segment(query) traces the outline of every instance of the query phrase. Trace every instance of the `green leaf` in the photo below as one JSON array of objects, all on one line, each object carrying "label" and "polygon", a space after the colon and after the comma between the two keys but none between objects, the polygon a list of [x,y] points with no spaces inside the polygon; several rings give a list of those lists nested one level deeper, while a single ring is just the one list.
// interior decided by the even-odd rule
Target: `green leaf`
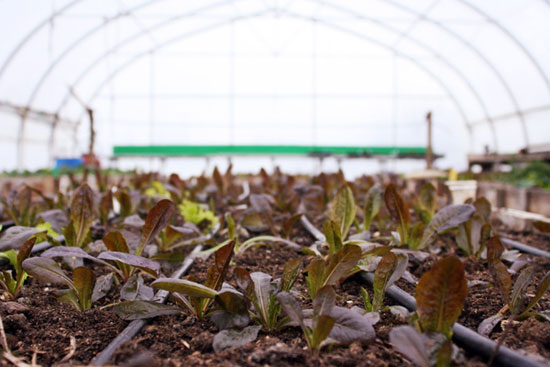
[{"label": "green leaf", "polygon": [[323,259],[319,257],[315,257],[306,268],[307,275],[306,280],[310,294],[310,296],[313,300],[318,289],[323,286],[324,278],[324,274],[325,264]]},{"label": "green leaf", "polygon": [[133,211],[131,198],[126,190],[118,190],[114,195],[114,196],[119,203],[120,205],[120,209],[119,213],[122,218],[124,218],[130,216]]},{"label": "green leaf", "polygon": [[52,259],[44,257],[32,257],[23,261],[22,266],[27,273],[41,282],[66,285],[76,291],[76,289],[71,279],[67,277],[59,265]]},{"label": "green leaf", "polygon": [[382,190],[379,184],[374,184],[368,191],[365,198],[364,214],[363,225],[363,230],[368,231],[374,218],[378,213],[380,209],[382,201]]},{"label": "green leaf", "polygon": [[137,300],[139,301],[129,301],[120,303],[114,306],[113,309],[116,314],[123,319],[128,320],[144,319],[166,315],[173,315],[181,313],[181,309],[175,307],[152,301]]},{"label": "green leaf", "polygon": [[153,287],[166,290],[173,292],[177,292],[185,295],[193,297],[214,299],[218,292],[214,289],[196,282],[191,281],[182,279],[166,278],[159,278],[151,284]]},{"label": "green leaf", "polygon": [[452,333],[452,326],[457,320],[462,311],[467,293],[467,282],[464,276],[464,264],[455,256],[448,256],[436,262],[430,270],[422,276],[417,286],[416,291],[417,311],[419,318],[419,322],[423,332],[428,332],[433,331],[443,333],[449,338]]},{"label": "green leaf", "polygon": [[422,239],[417,249],[422,249],[427,246],[431,237],[436,233],[438,233],[450,228],[455,227],[469,219],[476,209],[473,206],[468,204],[459,204],[455,205],[450,205],[443,208],[436,213],[425,230]]},{"label": "green leaf", "polygon": [[88,242],[88,235],[92,224],[94,220],[94,194],[92,189],[85,183],[76,189],[71,198],[70,206],[71,211],[69,227],[72,224],[74,232],[74,243],[68,243],[68,245],[80,247],[84,247]]},{"label": "green leaf", "polygon": [[385,293],[388,287],[389,287],[403,275],[407,268],[408,262],[408,257],[402,254],[396,255],[391,252],[383,256],[378,265],[374,274],[374,280],[373,284],[374,294],[372,307],[374,311],[379,311],[382,307]]},{"label": "green leaf", "polygon": [[426,182],[420,187],[418,195],[418,203],[421,210],[425,211],[428,215],[427,219],[429,219],[428,222],[430,221],[434,214],[436,210],[437,204],[437,190],[430,182]]},{"label": "green leaf", "polygon": [[386,188],[384,194],[384,198],[386,206],[393,220],[399,223],[398,231],[401,239],[401,243],[408,243],[408,234],[410,223],[410,216],[409,207],[399,194],[394,184],[389,184]]},{"label": "green leaf", "polygon": [[236,234],[236,226],[233,218],[231,214],[232,213],[226,213],[225,217],[227,225],[228,233],[228,238],[231,239],[236,239],[237,235]]},{"label": "green leaf", "polygon": [[361,293],[364,305],[365,311],[368,312],[373,312],[373,306],[371,302],[370,297],[367,290],[365,288],[361,287]]},{"label": "green leaf", "polygon": [[329,218],[336,223],[340,230],[341,238],[345,239],[351,226],[355,219],[356,212],[355,203],[352,190],[348,185],[346,185],[340,189],[329,205]]},{"label": "green leaf", "polygon": [[535,266],[530,266],[523,269],[520,273],[516,280],[512,291],[510,297],[509,305],[512,315],[517,315],[521,312],[521,308],[523,305],[523,301],[525,294],[526,289],[529,284],[532,280],[535,274]]},{"label": "green leaf", "polygon": [[302,263],[300,258],[293,258],[286,262],[283,272],[283,275],[281,279],[280,290],[286,292],[290,291],[302,270]]},{"label": "green leaf", "polygon": [[530,302],[527,307],[523,312],[524,313],[525,313],[531,310],[538,302],[544,295],[548,290],[550,287],[550,271],[546,273],[546,274],[541,281],[541,282],[538,287],[536,293],[534,297]]},{"label": "green leaf", "polygon": [[141,238],[137,249],[136,250],[136,255],[141,255],[145,246],[167,225],[173,215],[176,211],[176,206],[169,200],[165,199],[160,201],[149,211],[144,224]]},{"label": "green leaf", "polygon": [[91,308],[92,300],[92,296],[96,279],[93,272],[90,268],[82,266],[84,267],[78,267],[74,270],[73,275],[73,282],[76,289],[81,311],[85,311]]},{"label": "green leaf", "polygon": [[316,317],[313,327],[311,341],[311,345],[312,349],[317,350],[320,348],[321,344],[329,335],[334,326],[335,321],[332,317],[325,315],[321,315]]},{"label": "green leaf", "polygon": [[344,246],[342,240],[340,233],[340,230],[336,222],[332,221],[326,221],[324,225],[324,232],[326,240],[329,245],[329,257],[331,257]]}]

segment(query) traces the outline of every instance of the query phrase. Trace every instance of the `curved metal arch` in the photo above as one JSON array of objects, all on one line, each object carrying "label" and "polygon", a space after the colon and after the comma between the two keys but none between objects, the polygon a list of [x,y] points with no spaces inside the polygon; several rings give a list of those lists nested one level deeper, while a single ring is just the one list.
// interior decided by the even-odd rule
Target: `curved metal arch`
[{"label": "curved metal arch", "polygon": [[67,4],[57,11],[51,14],[51,15],[41,22],[21,39],[21,40],[12,50],[8,56],[5,60],[0,68],[0,80],[8,67],[19,52],[25,45],[31,39],[45,26],[51,22],[58,16],[84,0],[74,0]]},{"label": "curved metal arch", "polygon": [[[422,16],[424,20],[431,23],[451,36],[459,41],[478,56],[495,75],[502,85],[512,102],[516,111],[515,111],[521,125],[525,143],[528,148],[529,144],[529,137],[525,120],[518,102],[512,89],[502,74],[490,60],[476,47],[470,42],[440,22],[432,19],[428,16],[414,10],[392,0],[381,0],[387,3],[402,10],[416,15],[417,16]],[[486,121],[491,125],[491,129],[495,132],[494,120],[492,119]],[[498,150],[497,145],[494,149]]]},{"label": "curved metal arch", "polygon": [[[433,48],[417,39],[406,34],[395,28],[388,25],[381,21],[370,18],[350,8],[344,7],[322,0],[314,1],[320,4],[351,15],[363,21],[373,23],[381,27],[394,33],[396,33],[432,54],[434,58],[435,58],[452,70],[465,84],[479,104],[485,116],[485,118],[490,125],[495,149],[498,150],[498,141],[495,128],[494,123],[483,100],[475,88],[470,82],[468,78],[459,69],[449,62]],[[413,13],[417,16],[420,16],[424,14],[416,12]],[[387,0],[381,0],[393,5],[395,5]],[[513,94],[511,95],[512,102],[514,100]],[[496,72],[496,70],[490,66],[491,69]],[[470,125],[467,129],[471,129]]]},{"label": "curved metal arch", "polygon": [[[357,37],[363,40],[377,45],[394,53],[399,57],[412,63],[425,73],[439,85],[446,93],[459,113],[468,132],[471,133],[468,125],[466,115],[463,108],[447,85],[432,71],[420,63],[414,58],[403,53],[398,50],[375,39],[364,35],[358,32],[330,23],[319,18],[305,16],[300,14],[284,12],[283,15],[303,20],[316,22],[325,26]],[[193,35],[199,34],[206,31],[223,26],[240,19],[232,19],[209,26],[202,29],[184,33],[156,46],[139,53],[120,65],[114,70],[100,83],[86,103],[91,104],[103,88],[122,71],[138,60],[155,52],[159,49]],[[242,18],[248,18],[252,16],[246,16]]]},{"label": "curved metal arch", "polygon": [[[513,34],[509,29],[505,27],[493,17],[490,16],[485,12],[478,7],[471,3],[465,0],[456,0],[460,3],[469,8],[483,17],[487,19],[502,32],[520,49],[536,68],[541,77],[544,81],[550,94],[550,80],[549,78],[539,63],[535,58],[529,51]],[[550,5],[550,2],[546,1],[546,5]]]},{"label": "curved metal arch", "polygon": [[[108,18],[102,23],[90,29],[72,43],[49,65],[48,69],[44,72],[39,80],[35,85],[26,105],[30,107],[33,103],[44,82],[61,61],[71,53],[75,48],[89,37],[102,29],[108,24],[125,16],[132,12],[136,11],[145,7],[163,0],[147,0],[129,9],[121,11],[109,18]],[[22,116],[17,136],[18,152],[18,166],[22,168],[23,158],[22,144],[24,139],[24,133],[26,120],[26,116]],[[191,16],[204,11],[204,10],[224,5],[235,0],[224,0],[192,11],[188,13]],[[148,31],[146,29],[139,33]]]}]

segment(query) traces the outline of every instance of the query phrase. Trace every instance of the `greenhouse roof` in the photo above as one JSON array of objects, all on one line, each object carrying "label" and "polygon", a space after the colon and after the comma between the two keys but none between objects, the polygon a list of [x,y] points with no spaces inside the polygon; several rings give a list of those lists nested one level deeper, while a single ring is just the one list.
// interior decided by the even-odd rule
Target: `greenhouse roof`
[{"label": "greenhouse roof", "polygon": [[545,0],[506,1],[440,0],[198,0],[53,0],[49,1],[7,0],[0,2],[2,41],[0,45],[0,115],[2,122],[0,153],[6,158],[2,169],[45,167],[61,156],[78,156],[88,150],[88,109],[93,110],[96,123],[96,153],[101,157],[110,157],[114,145],[167,146],[198,145],[381,146],[426,146],[425,113],[432,111],[434,124],[434,150],[445,155],[439,165],[466,166],[466,153],[511,153],[550,143],[550,3]]}]

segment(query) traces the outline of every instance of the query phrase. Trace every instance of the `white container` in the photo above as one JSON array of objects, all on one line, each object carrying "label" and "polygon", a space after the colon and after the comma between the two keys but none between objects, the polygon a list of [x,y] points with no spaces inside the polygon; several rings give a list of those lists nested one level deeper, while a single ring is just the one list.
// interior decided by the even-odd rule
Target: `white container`
[{"label": "white container", "polygon": [[466,200],[470,198],[475,200],[476,196],[477,185],[477,181],[473,180],[466,180],[464,181],[446,181],[445,184],[449,189],[451,193],[452,199],[453,204],[463,204]]}]

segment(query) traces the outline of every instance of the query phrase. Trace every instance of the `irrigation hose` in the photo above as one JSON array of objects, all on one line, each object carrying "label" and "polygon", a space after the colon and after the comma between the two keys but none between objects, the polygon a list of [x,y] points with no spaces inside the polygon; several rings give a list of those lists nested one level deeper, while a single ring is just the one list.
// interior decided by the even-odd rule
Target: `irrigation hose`
[{"label": "irrigation hose", "polygon": [[[90,365],[95,366],[102,366],[107,363],[122,344],[132,339],[141,329],[144,326],[148,323],[149,319],[144,319],[140,320],[134,320],[102,351],[90,362]],[[194,249],[190,255],[185,260],[181,266],[172,274],[171,278],[179,278],[187,272],[193,263],[195,258],[193,255],[201,251],[204,246],[198,245]],[[159,290],[151,300],[160,303],[165,303],[170,292],[165,290]]]},{"label": "irrigation hose", "polygon": [[[492,355],[495,350],[497,343],[458,323],[453,326],[453,339],[456,343],[464,348],[484,357],[488,360]],[[495,366],[509,367],[546,367],[544,364],[522,355],[511,349],[501,345],[495,358],[494,363]],[[410,311],[416,311],[416,302],[414,298],[406,292],[392,284],[385,293]],[[368,283],[372,285],[374,280],[374,274],[362,272],[361,275]]]},{"label": "irrigation hose", "polygon": [[549,252],[535,248],[531,246],[506,238],[501,237],[500,239],[502,243],[503,243],[508,246],[512,247],[522,252],[530,254],[541,257],[550,258],[550,252]]}]

